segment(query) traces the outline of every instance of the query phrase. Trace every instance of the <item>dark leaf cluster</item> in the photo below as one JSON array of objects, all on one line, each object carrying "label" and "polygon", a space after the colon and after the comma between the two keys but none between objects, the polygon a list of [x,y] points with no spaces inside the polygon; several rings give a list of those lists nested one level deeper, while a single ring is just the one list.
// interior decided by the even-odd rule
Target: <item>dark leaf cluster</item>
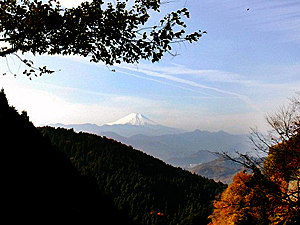
[{"label": "dark leaf cluster", "polygon": [[[159,12],[161,4],[160,0],[135,0],[133,5],[129,7],[128,0],[123,1],[119,0],[104,5],[104,2],[100,0],[94,0],[91,2],[83,2],[78,7],[70,8],[64,8],[55,0],[49,0],[45,3],[40,0],[5,0],[0,2],[0,43],[5,43],[5,47],[0,47],[0,56],[5,57],[11,54],[23,53],[58,55],[76,55],[85,57],[89,57],[91,62],[103,62],[108,65],[120,64],[121,62],[130,63],[137,63],[143,59],[155,62],[159,61],[166,52],[173,54],[171,45],[175,42],[196,42],[206,32],[198,31],[191,34],[185,34],[186,25],[183,18],[189,18],[189,11],[185,8],[181,9],[166,15],[157,26],[151,27],[145,27],[150,17],[150,11]],[[30,69],[23,72],[27,75],[34,74],[38,71],[42,74],[54,72],[45,68],[33,68],[33,64],[28,65]]]}]

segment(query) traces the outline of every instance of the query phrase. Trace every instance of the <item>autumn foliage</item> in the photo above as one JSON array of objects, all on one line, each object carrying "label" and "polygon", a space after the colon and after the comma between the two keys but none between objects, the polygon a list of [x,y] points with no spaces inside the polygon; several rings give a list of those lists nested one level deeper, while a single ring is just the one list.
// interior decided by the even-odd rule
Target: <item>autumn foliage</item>
[{"label": "autumn foliage", "polygon": [[263,137],[260,133],[255,133],[255,136],[259,142],[254,142],[256,149],[268,154],[263,163],[259,164],[252,158],[246,155],[240,155],[242,160],[234,160],[239,162],[244,166],[252,171],[251,175],[244,172],[238,173],[233,179],[233,183],[224,191],[214,203],[214,210],[210,218],[212,221],[210,225],[263,224],[276,224],[285,225],[300,224],[300,132],[300,100],[294,99],[291,105],[286,108],[282,108],[280,112],[267,118],[267,120],[273,130],[269,138]]},{"label": "autumn foliage", "polygon": [[[214,203],[214,213],[209,217],[213,220],[210,225],[220,225],[251,224],[297,224],[299,211],[299,180],[294,180],[290,181],[284,178],[283,174],[279,172],[277,176],[275,173],[271,174],[267,168],[265,174],[258,172],[251,174],[241,172],[235,175],[233,182],[221,195]],[[275,169],[274,167],[271,171],[280,170],[279,166]],[[268,157],[266,161],[268,164],[271,159]]]},{"label": "autumn foliage", "polygon": [[233,182],[221,195],[219,200],[214,202],[214,212],[210,217],[212,221],[211,225],[223,225],[246,224],[264,224],[266,217],[263,207],[269,201],[266,197],[266,193],[259,185],[254,183],[253,180],[254,176],[252,174],[248,174],[244,172],[240,172],[233,177]]},{"label": "autumn foliage", "polygon": [[287,141],[275,146],[270,149],[269,154],[265,162],[264,166],[269,177],[272,182],[277,185],[277,192],[270,196],[271,203],[278,206],[274,210],[274,215],[272,216],[272,220],[277,221],[290,221],[300,213],[299,210],[300,191],[299,189],[300,167],[300,138],[298,134],[296,136]]}]

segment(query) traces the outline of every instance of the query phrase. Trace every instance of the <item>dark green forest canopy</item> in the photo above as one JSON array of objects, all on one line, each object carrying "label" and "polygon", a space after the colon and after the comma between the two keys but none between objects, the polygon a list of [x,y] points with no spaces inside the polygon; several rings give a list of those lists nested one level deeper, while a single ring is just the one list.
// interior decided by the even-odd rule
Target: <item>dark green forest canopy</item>
[{"label": "dark green forest canopy", "polygon": [[85,57],[89,57],[91,62],[103,62],[108,65],[118,64],[122,62],[129,63],[137,63],[142,59],[149,60],[153,62],[159,61],[166,52],[172,54],[172,44],[177,42],[197,42],[205,31],[197,31],[186,35],[186,24],[184,19],[190,17],[187,8],[179,9],[166,15],[154,26],[148,27],[147,23],[150,17],[151,12],[159,12],[162,4],[160,0],[140,0],[130,1],[126,0],[122,1],[118,0],[106,4],[101,0],[94,0],[90,2],[83,2],[79,6],[72,8],[64,8],[55,0],[49,0],[46,3],[39,0],[5,0],[0,2],[0,42],[4,47],[0,47],[0,56],[4,57],[13,54],[26,64],[29,69],[24,71],[27,76],[54,72],[44,67],[35,68],[32,61],[21,58],[18,53],[23,53],[58,55],[77,55]]},{"label": "dark green forest canopy", "polygon": [[112,199],[119,210],[123,211],[136,221],[142,224],[208,224],[207,218],[212,211],[212,202],[218,194],[224,190],[225,185],[205,178],[166,164],[162,161],[111,139],[90,134],[84,133],[76,133],[72,130],[68,130],[59,128],[44,127],[39,129],[44,135],[50,139],[53,144],[59,147],[71,160],[73,164],[81,173],[96,177],[101,191]]}]

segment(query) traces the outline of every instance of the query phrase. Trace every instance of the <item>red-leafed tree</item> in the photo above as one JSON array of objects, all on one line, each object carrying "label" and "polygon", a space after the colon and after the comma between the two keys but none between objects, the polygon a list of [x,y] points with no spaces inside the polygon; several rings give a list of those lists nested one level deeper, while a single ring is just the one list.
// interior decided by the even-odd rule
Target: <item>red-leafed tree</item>
[{"label": "red-leafed tree", "polygon": [[226,153],[222,154],[229,159],[242,164],[245,167],[253,171],[251,174],[238,173],[235,177],[232,184],[228,188],[214,204],[215,209],[211,217],[213,225],[228,224],[299,224],[300,222],[300,122],[300,98],[294,98],[288,107],[282,107],[276,114],[267,116],[267,121],[272,128],[268,136],[264,136],[258,132],[254,131],[251,139],[256,149],[262,156],[257,158],[241,153],[239,159],[234,158]]},{"label": "red-leafed tree", "polygon": [[255,176],[252,174],[248,174],[244,172],[239,172],[241,173],[236,174],[231,185],[221,194],[220,199],[214,202],[214,212],[210,217],[212,221],[210,225],[224,225],[247,224],[269,224],[267,213],[264,209],[269,202],[266,191],[261,189],[260,185],[254,182]]}]

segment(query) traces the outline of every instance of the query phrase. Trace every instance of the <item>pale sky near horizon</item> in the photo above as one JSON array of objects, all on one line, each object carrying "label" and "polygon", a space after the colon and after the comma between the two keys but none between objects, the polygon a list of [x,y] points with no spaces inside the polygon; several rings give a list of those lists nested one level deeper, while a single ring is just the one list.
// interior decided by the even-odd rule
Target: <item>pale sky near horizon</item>
[{"label": "pale sky near horizon", "polygon": [[[94,123],[100,125],[117,120],[133,112],[139,112],[156,122],[165,125],[191,130],[198,129],[212,131],[223,130],[230,133],[248,133],[251,127],[257,127],[262,130],[266,129],[265,116],[274,112],[300,91],[300,0],[254,0],[250,1],[232,0],[178,0],[163,6],[161,15],[154,15],[153,24],[165,13],[185,6],[189,9],[191,17],[187,22],[188,31],[204,30],[208,32],[195,44],[173,45],[179,56],[166,55],[159,63],[152,64],[143,60],[139,65],[125,65],[107,68],[104,64],[92,64],[86,58],[53,56],[38,56],[34,58],[36,65],[47,65],[50,69],[61,70],[51,75],[46,75],[30,80],[22,74],[22,67],[16,59],[8,57],[10,69],[19,74],[15,79],[12,75],[0,76],[0,87],[4,88],[10,103],[20,111],[26,110],[35,125],[54,123]],[[3,57],[0,61],[0,73],[8,71],[7,62]],[[68,7],[79,2],[62,0],[62,5]],[[109,70],[114,68],[116,72]]]}]

